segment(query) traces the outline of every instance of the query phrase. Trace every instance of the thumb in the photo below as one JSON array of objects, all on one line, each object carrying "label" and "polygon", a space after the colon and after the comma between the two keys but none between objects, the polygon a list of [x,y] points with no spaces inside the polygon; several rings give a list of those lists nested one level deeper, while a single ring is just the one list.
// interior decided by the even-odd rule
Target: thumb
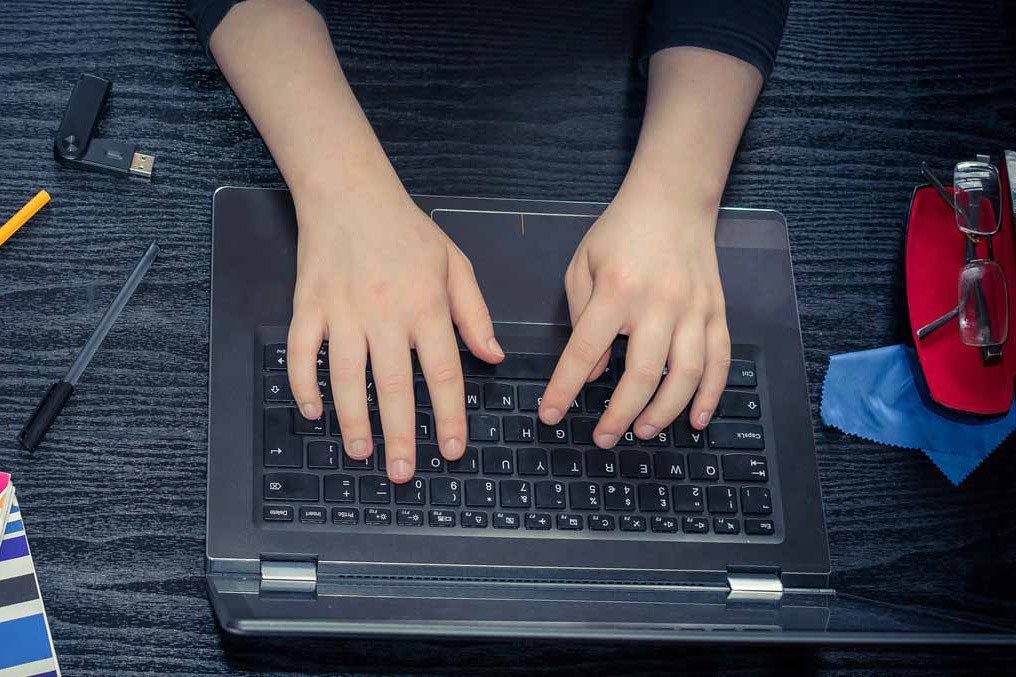
[{"label": "thumb", "polygon": [[465,344],[473,354],[489,363],[498,363],[504,359],[504,353],[496,339],[489,311],[485,303],[477,283],[470,263],[460,251],[453,247],[449,251],[448,274],[448,292],[452,318]]}]

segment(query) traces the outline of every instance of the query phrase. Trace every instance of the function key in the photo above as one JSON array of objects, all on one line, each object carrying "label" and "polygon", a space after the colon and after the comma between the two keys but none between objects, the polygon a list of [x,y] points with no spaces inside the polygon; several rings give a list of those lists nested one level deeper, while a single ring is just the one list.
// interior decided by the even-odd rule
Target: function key
[{"label": "function key", "polygon": [[585,411],[589,413],[601,413],[605,411],[610,402],[613,392],[612,388],[602,386],[590,385],[585,388]]},{"label": "function key", "polygon": [[673,487],[673,499],[675,512],[690,512],[701,513],[704,508],[704,500],[702,488],[697,486],[692,486],[682,485]]},{"label": "function key", "polygon": [[290,388],[288,374],[268,374],[264,380],[264,397],[266,401],[273,402],[285,402],[292,401],[293,397]]},{"label": "function key", "polygon": [[713,531],[717,534],[738,534],[740,531],[740,524],[738,519],[719,517],[715,517],[713,521]]},{"label": "function key", "polygon": [[653,464],[656,479],[676,479],[680,480],[685,478],[685,462],[684,455],[678,452],[664,451],[658,451],[654,453]]},{"label": "function key", "polygon": [[391,510],[380,508],[368,508],[364,510],[364,523],[368,525],[381,526],[386,526],[391,524]]},{"label": "function key", "polygon": [[648,478],[651,474],[651,461],[648,453],[641,451],[622,451],[620,454],[620,464],[621,476],[625,478]]},{"label": "function key", "polygon": [[756,424],[733,422],[714,422],[708,425],[708,444],[711,449],[764,449],[763,427]]},{"label": "function key", "polygon": [[767,461],[765,456],[748,454],[722,454],[723,475],[725,480],[764,482],[768,480]]},{"label": "function key", "polygon": [[742,511],[746,514],[753,514],[768,515],[772,513],[772,504],[770,491],[767,487],[753,486],[751,487],[742,487],[741,494]]},{"label": "function key", "polygon": [[675,533],[678,531],[678,519],[674,517],[657,515],[652,517],[650,523],[652,532]]},{"label": "function key", "polygon": [[264,346],[264,368],[271,370],[283,370],[287,369],[287,346],[284,342],[283,343],[269,344]]},{"label": "function key", "polygon": [[525,516],[525,528],[529,530],[547,530],[551,529],[553,521],[551,515],[547,513],[527,513]]},{"label": "function key", "polygon": [[708,509],[712,513],[729,514],[733,514],[737,512],[737,492],[735,488],[727,486],[709,486],[707,490]]},{"label": "function key", "polygon": [[709,524],[706,518],[698,517],[682,517],[682,529],[684,533],[693,533],[697,534],[704,533],[708,533],[709,529]]},{"label": "function key", "polygon": [[289,472],[280,472],[276,473],[265,473],[263,481],[264,499],[271,500],[305,501],[314,502],[319,501],[320,491],[318,476],[313,474]]},{"label": "function key", "polygon": [[518,407],[519,411],[529,411],[534,412],[538,410],[541,403],[544,390],[544,386],[540,385],[526,385],[524,384],[517,387]]},{"label": "function key", "polygon": [[559,449],[555,449],[551,451],[551,465],[553,476],[581,476],[582,472],[581,453],[574,449],[563,448]]},{"label": "function key", "polygon": [[713,454],[699,453],[690,453],[688,456],[688,467],[689,477],[694,480],[703,480],[714,481],[719,478],[719,474],[717,457]]},{"label": "function key", "polygon": [[266,505],[263,509],[263,518],[265,521],[290,522],[294,520],[294,509],[292,506],[270,505]]},{"label": "function key", "polygon": [[514,387],[510,384],[494,382],[486,382],[483,386],[483,391],[484,407],[489,410],[511,410],[515,408],[515,398]]},{"label": "function key", "polygon": [[307,467],[318,469],[337,469],[339,453],[338,445],[333,441],[311,441],[307,446]]},{"label": "function key", "polygon": [[454,511],[446,510],[430,510],[429,515],[429,523],[431,527],[454,527],[456,523],[456,515]]},{"label": "function key", "polygon": [[332,508],[331,515],[332,523],[342,525],[354,525],[358,523],[359,519],[359,510],[355,508]]},{"label": "function key", "polygon": [[326,422],[323,416],[316,419],[307,419],[296,409],[291,409],[293,432],[298,435],[324,435]]},{"label": "function key", "polygon": [[479,467],[479,452],[477,448],[469,446],[459,459],[452,461],[447,461],[447,468],[449,473],[478,473]]},{"label": "function key", "polygon": [[441,456],[439,446],[432,444],[418,444],[416,450],[416,466],[417,472],[443,472],[445,463],[445,459]]},{"label": "function key", "polygon": [[674,422],[673,427],[673,442],[675,447],[692,448],[703,448],[705,444],[705,431],[693,428],[687,418],[681,417]]},{"label": "function key", "polygon": [[327,521],[327,512],[325,508],[304,506],[300,508],[299,515],[300,522],[309,523],[315,523],[322,524]]},{"label": "function key", "polygon": [[470,511],[461,511],[460,515],[461,521],[461,526],[465,528],[485,528],[488,524],[488,516],[486,512]]},{"label": "function key", "polygon": [[400,526],[422,526],[424,514],[422,510],[414,509],[399,509],[396,514],[396,523]]},{"label": "function key", "polygon": [[586,452],[586,472],[588,477],[617,477],[618,473],[618,469],[617,458],[614,452],[609,450],[595,449]]},{"label": "function key", "polygon": [[324,476],[324,500],[328,502],[351,503],[355,502],[356,498],[356,493],[355,480],[353,476],[340,474],[332,474]]},{"label": "function key", "polygon": [[745,519],[745,533],[751,535],[773,535],[775,532],[774,522],[770,519]]},{"label": "function key", "polygon": [[727,390],[722,393],[716,412],[719,417],[742,418],[760,418],[760,402],[758,393]]},{"label": "function key", "polygon": [[621,531],[632,532],[644,532],[646,529],[646,517],[639,515],[621,515],[619,522]]},{"label": "function key", "polygon": [[593,531],[613,531],[615,528],[615,519],[613,515],[599,514],[593,514],[588,516],[588,521],[589,529]]},{"label": "function key", "polygon": [[727,386],[744,387],[755,387],[757,383],[756,366],[754,361],[746,360],[731,360],[727,381]]},{"label": "function key", "polygon": [[556,521],[558,530],[583,530],[583,520],[581,515],[572,513],[561,513],[557,515]]},{"label": "function key", "polygon": [[478,383],[466,381],[464,383],[465,403],[466,409],[478,409],[480,405],[480,388]]},{"label": "function key", "polygon": [[520,516],[518,513],[496,512],[493,515],[492,524],[494,528],[503,529],[518,529],[521,524]]},{"label": "function key", "polygon": [[549,463],[546,449],[531,447],[517,449],[518,466],[517,469],[519,475],[531,475],[544,476],[548,474]]}]

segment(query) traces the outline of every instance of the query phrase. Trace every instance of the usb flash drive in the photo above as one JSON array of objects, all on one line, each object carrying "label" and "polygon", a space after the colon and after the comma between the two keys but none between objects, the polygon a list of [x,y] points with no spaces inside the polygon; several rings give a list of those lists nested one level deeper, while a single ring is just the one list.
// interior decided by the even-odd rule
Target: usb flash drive
[{"label": "usb flash drive", "polygon": [[132,175],[150,179],[152,175],[155,157],[137,152],[135,144],[94,138],[95,129],[104,109],[112,83],[94,75],[82,74],[73,90],[58,131],[54,140],[54,156],[64,165],[113,173]]}]

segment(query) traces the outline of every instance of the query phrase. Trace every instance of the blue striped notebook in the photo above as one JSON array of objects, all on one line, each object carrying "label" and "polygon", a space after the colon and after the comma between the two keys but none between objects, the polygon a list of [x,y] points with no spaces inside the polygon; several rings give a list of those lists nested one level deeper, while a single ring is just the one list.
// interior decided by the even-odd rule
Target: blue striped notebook
[{"label": "blue striped notebook", "polygon": [[0,677],[59,677],[60,671],[55,653],[19,506],[15,498],[0,545]]}]

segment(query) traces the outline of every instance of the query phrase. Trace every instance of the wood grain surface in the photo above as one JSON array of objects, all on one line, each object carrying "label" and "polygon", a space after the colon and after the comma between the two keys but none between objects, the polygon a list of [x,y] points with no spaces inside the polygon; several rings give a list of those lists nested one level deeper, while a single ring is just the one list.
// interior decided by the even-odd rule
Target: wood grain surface
[{"label": "wood grain surface", "polygon": [[[0,250],[0,467],[14,473],[60,659],[66,675],[219,674],[587,675],[745,673],[925,674],[932,670],[986,674],[1012,667],[1012,655],[994,651],[613,646],[538,642],[243,641],[220,634],[206,599],[203,578],[211,191],[221,184],[282,186],[281,177],[257,133],[213,64],[204,56],[178,0],[3,0],[0,4],[0,214],[11,213],[42,187],[54,197],[48,206]],[[725,204],[780,209],[790,228],[836,588],[1016,629],[1016,490],[1016,455],[1012,438],[957,489],[919,452],[881,447],[821,427],[820,386],[831,354],[896,343],[901,327],[895,301],[902,219],[922,159],[942,170],[975,153],[1016,147],[1016,56],[1006,39],[1003,0],[797,1],[792,8],[777,66],[749,126],[729,181]],[[512,2],[379,0],[333,3],[329,26],[350,81],[408,190],[421,193],[608,201],[620,183],[636,142],[646,87],[636,68],[644,33],[641,2]],[[72,86],[82,71],[113,80],[112,99],[100,132],[157,156],[152,184],[63,168],[52,159],[51,142]],[[155,238],[165,250],[101,349],[41,450],[33,455],[18,450],[15,436],[48,384],[60,377],[147,244]]]}]

